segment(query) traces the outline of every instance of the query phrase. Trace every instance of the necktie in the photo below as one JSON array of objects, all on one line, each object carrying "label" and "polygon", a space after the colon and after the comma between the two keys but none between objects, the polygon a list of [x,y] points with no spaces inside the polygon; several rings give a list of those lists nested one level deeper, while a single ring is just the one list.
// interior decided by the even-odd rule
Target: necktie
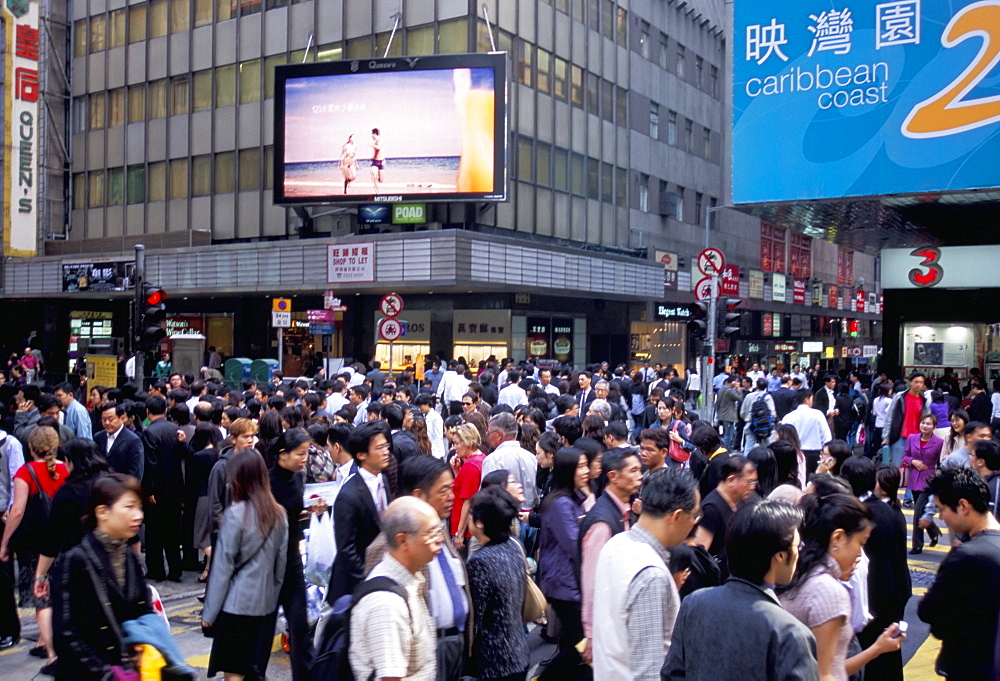
[{"label": "necktie", "polygon": [[464,631],[467,612],[462,592],[458,586],[449,562],[446,556],[448,549],[442,546],[442,550],[437,555],[437,559],[447,586],[453,610],[455,626],[461,631]]},{"label": "necktie", "polygon": [[376,504],[378,513],[380,518],[384,513],[386,509],[386,497],[384,483],[380,477],[378,484],[377,493],[377,500]]}]

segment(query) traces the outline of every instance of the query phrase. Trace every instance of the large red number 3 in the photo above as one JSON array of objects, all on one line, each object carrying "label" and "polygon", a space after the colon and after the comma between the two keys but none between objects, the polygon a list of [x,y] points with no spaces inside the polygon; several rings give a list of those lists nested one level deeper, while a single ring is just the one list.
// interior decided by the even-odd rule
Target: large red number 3
[{"label": "large red number 3", "polygon": [[922,258],[919,266],[909,271],[908,276],[910,283],[918,287],[925,288],[931,287],[941,282],[944,272],[939,262],[941,255],[940,249],[933,247],[915,248],[909,255]]},{"label": "large red number 3", "polygon": [[975,129],[1000,121],[1000,97],[986,97],[968,100],[964,99],[1000,61],[1000,0],[984,0],[965,7],[954,16],[942,33],[942,44],[948,49],[972,37],[980,37],[984,43],[974,61],[950,84],[932,97],[915,106],[902,125],[902,133],[909,138],[930,138],[951,135]]}]

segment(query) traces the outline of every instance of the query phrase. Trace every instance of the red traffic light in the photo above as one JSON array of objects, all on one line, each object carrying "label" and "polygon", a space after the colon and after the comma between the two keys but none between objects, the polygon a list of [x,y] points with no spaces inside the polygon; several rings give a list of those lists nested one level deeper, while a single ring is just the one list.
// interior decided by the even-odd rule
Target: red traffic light
[{"label": "red traffic light", "polygon": [[152,306],[156,306],[162,304],[166,297],[166,292],[161,289],[155,288],[148,291],[145,300],[146,304]]}]

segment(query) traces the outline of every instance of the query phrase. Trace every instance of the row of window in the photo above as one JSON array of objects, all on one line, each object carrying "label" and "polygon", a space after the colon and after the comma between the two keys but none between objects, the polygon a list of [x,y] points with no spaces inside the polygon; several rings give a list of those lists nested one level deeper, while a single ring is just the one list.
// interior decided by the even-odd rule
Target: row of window
[{"label": "row of window", "polygon": [[[665,33],[660,32],[658,46],[655,55],[655,60],[659,67],[665,71],[673,71],[677,78],[690,83],[699,89],[703,90],[715,98],[719,98],[719,70],[717,66],[710,64],[706,74],[704,58],[696,54],[693,55],[693,68],[689,68],[688,63],[689,51],[682,43],[674,42],[674,50],[673,69],[670,68],[670,41]],[[638,40],[638,51],[643,58],[653,61],[654,57],[649,22],[642,21],[640,27],[640,34]]]},{"label": "row of window", "polygon": [[666,110],[666,130],[661,129],[660,104],[651,101],[649,120],[649,136],[654,139],[659,139],[672,146],[676,146],[693,155],[699,155],[707,160],[711,160],[713,155],[713,138],[712,131],[706,127],[702,127],[700,139],[696,139],[694,130],[695,122],[688,118],[683,118],[684,125],[682,135],[678,135],[678,126],[680,118],[677,112],[672,110]]},{"label": "row of window", "polygon": [[301,2],[306,0],[164,0],[149,0],[149,2],[113,10],[76,21],[73,28],[74,55],[78,57],[116,47],[187,30],[191,28],[228,20],[243,15],[258,13],[263,9],[271,9]]},{"label": "row of window", "polygon": [[517,145],[517,178],[546,187],[623,207],[627,207],[627,170],[541,141],[519,135]]},{"label": "row of window", "polygon": [[273,188],[273,147],[244,149],[237,152],[225,152],[116,168],[73,174],[73,209],[79,209],[112,206],[231,193],[235,191],[256,191]]},{"label": "row of window", "polygon": [[[701,225],[706,208],[715,209],[718,205],[717,197],[709,196],[707,207],[705,203],[705,194],[701,192],[692,192],[683,186],[675,185],[673,191],[669,190],[669,182],[659,179],[657,201],[655,205],[650,204],[650,175],[640,174],[638,190],[638,209],[645,212],[655,212],[665,217],[671,217],[680,222],[689,222],[695,225]],[[689,213],[686,207],[686,203],[693,199],[693,209]]]}]

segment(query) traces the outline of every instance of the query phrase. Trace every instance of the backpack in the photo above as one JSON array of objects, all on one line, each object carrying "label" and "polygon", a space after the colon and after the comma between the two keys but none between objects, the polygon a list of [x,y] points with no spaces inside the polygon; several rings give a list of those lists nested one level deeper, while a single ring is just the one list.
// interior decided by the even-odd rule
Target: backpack
[{"label": "backpack", "polygon": [[388,577],[378,576],[362,582],[354,592],[340,597],[336,601],[321,634],[311,668],[311,677],[328,681],[355,681],[349,660],[351,621],[351,614],[354,606],[366,596],[379,591],[389,591],[403,599],[409,609],[406,592],[400,584]]},{"label": "backpack", "polygon": [[766,401],[767,394],[762,394],[753,402],[750,412],[750,419],[749,424],[751,433],[758,439],[768,438],[772,433],[774,426],[774,420]]}]

